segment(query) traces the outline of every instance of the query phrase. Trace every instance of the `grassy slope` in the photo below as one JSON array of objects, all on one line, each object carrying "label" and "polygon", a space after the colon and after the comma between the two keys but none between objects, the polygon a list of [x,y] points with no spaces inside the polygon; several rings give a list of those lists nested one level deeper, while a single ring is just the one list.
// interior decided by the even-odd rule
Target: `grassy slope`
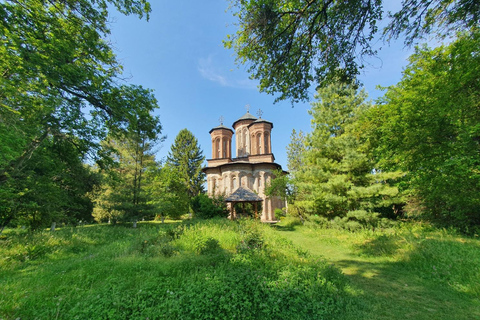
[{"label": "grassy slope", "polygon": [[31,233],[12,229],[0,238],[0,319],[239,319],[330,319],[350,306],[354,300],[345,285],[345,277],[336,269],[318,259],[305,259],[305,254],[268,227],[255,221],[243,221],[236,223],[224,219],[187,225],[169,225],[142,224],[136,229],[120,226],[95,226]]},{"label": "grassy slope", "polygon": [[[145,224],[136,229],[120,227],[98,226],[31,234],[3,235],[0,241],[0,319],[30,318],[51,319],[91,318],[129,319],[155,315],[178,314],[184,314],[186,309],[193,313],[183,318],[197,319],[199,312],[205,315],[211,311],[219,316],[227,314],[250,314],[249,318],[263,318],[274,313],[296,315],[298,319],[319,319],[305,314],[304,309],[320,300],[313,300],[324,285],[312,287],[313,275],[322,273],[331,278],[330,283],[342,284],[343,280],[334,269],[314,268],[313,263],[323,264],[321,256],[342,270],[351,283],[345,292],[330,301],[332,309],[347,306],[346,314],[340,314],[339,319],[480,319],[480,241],[455,235],[449,232],[412,225],[379,232],[350,233],[345,231],[308,228],[304,226],[276,227],[258,226],[268,250],[257,254],[237,254],[238,246],[250,231],[243,226],[223,220],[199,224],[176,234],[177,226]],[[219,255],[199,255],[198,250],[209,236],[215,238],[221,246]],[[266,305],[257,305],[250,294],[271,298]],[[298,312],[285,305],[296,298],[301,300],[291,306],[300,308]],[[257,276],[254,280],[248,270],[253,270]],[[257,279],[264,279],[264,284],[259,284]],[[225,298],[225,292],[229,292],[230,298]],[[339,296],[346,302],[338,302]]]},{"label": "grassy slope", "polygon": [[330,262],[341,268],[359,294],[360,308],[348,315],[348,319],[480,319],[480,241],[452,235],[444,231],[428,230],[422,227],[415,227],[392,230],[388,232],[372,232],[352,234],[344,231],[306,228],[302,226],[285,228],[279,227],[279,233],[297,245],[308,250],[312,255],[325,258]]}]

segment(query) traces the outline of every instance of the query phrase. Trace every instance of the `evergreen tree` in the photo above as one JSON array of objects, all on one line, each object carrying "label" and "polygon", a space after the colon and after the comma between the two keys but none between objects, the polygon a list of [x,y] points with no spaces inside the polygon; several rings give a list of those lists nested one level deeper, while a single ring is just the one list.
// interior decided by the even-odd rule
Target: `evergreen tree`
[{"label": "evergreen tree", "polygon": [[337,217],[353,228],[363,225],[375,225],[378,214],[374,213],[375,209],[391,204],[391,198],[397,195],[397,189],[388,185],[387,181],[397,175],[377,172],[371,155],[371,151],[365,148],[365,144],[357,134],[355,124],[359,114],[370,107],[369,103],[365,101],[367,95],[362,91],[357,93],[355,88],[349,85],[335,84],[318,90],[316,98],[321,100],[312,104],[310,113],[313,117],[312,123],[313,131],[306,137],[306,150],[303,157],[304,165],[297,173],[295,180],[298,190],[297,205],[303,208],[307,213],[320,215],[330,219]]},{"label": "evergreen tree", "polygon": [[196,138],[194,136],[188,129],[182,129],[176,137],[174,142],[168,155],[166,165],[178,171],[178,177],[186,187],[190,199],[205,191],[203,185],[205,181],[205,175],[202,171],[202,164],[205,158]]}]

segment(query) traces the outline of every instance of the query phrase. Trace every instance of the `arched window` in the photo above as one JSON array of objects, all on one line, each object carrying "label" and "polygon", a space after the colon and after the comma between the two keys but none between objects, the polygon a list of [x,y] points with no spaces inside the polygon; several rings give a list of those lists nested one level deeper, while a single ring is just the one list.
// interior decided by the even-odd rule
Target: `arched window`
[{"label": "arched window", "polygon": [[237,137],[237,141],[236,148],[237,151],[236,156],[239,157],[241,156],[242,140],[242,136],[240,128],[236,133]]},{"label": "arched window", "polygon": [[236,190],[237,188],[237,180],[235,176],[233,179],[233,190]]},{"label": "arched window", "polygon": [[243,133],[243,147],[242,147],[244,155],[245,156],[249,154],[248,145],[248,132],[247,128],[244,128]]},{"label": "arched window", "polygon": [[227,158],[227,141],[224,140],[223,143],[223,158]]},{"label": "arched window", "polygon": [[263,153],[271,153],[269,149],[269,141],[268,137],[269,138],[268,134],[265,134],[264,137],[264,144],[265,152]]},{"label": "arched window", "polygon": [[221,158],[220,143],[220,139],[216,139],[216,156],[217,158]]},{"label": "arched window", "polygon": [[262,147],[261,134],[258,134],[257,137],[257,154],[261,154],[263,153],[262,151]]}]

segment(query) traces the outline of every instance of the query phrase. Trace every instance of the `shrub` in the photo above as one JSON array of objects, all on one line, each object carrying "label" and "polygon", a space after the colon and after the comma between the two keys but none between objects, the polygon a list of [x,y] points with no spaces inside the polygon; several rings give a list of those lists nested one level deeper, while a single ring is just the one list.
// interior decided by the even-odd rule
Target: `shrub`
[{"label": "shrub", "polygon": [[249,252],[252,250],[261,250],[264,246],[264,241],[262,233],[258,229],[255,225],[249,225],[244,227],[244,228],[241,232],[241,236],[242,236],[240,244],[236,248],[238,253],[242,253]]},{"label": "shrub", "polygon": [[200,194],[193,198],[191,204],[193,210],[195,215],[195,217],[203,219],[208,219],[216,217],[222,217],[226,218],[229,214],[226,204],[223,197],[214,197],[212,198],[205,194]]},{"label": "shrub", "polygon": [[194,248],[196,253],[201,255],[212,254],[217,253],[221,247],[220,246],[218,240],[215,239],[210,237],[199,237],[195,239]]}]

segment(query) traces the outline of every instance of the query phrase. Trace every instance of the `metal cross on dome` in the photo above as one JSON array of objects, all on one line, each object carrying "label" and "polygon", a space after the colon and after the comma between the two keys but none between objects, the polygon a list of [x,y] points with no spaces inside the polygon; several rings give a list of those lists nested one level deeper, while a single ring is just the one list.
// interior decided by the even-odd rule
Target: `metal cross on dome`
[{"label": "metal cross on dome", "polygon": [[245,106],[245,107],[247,111],[247,113],[249,113],[250,105],[248,104],[246,105]]},{"label": "metal cross on dome", "polygon": [[259,117],[260,119],[263,114],[263,111],[260,109],[258,109],[257,114]]},{"label": "metal cross on dome", "polygon": [[220,123],[220,125],[223,125],[224,119],[223,115],[222,117],[221,115],[219,119],[218,119]]}]

